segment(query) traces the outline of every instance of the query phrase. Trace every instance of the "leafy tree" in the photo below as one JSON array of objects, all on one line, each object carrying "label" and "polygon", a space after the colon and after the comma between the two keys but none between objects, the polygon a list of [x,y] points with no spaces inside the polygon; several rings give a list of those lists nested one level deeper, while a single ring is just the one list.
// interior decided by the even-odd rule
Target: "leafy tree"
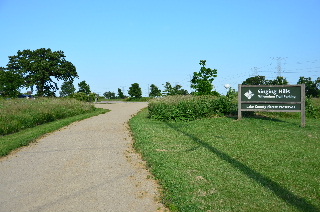
[{"label": "leafy tree", "polygon": [[288,83],[289,82],[285,78],[281,76],[277,76],[277,78],[273,80],[268,80],[264,77],[266,76],[258,76],[260,75],[252,77],[251,77],[245,80],[242,84],[245,85],[287,85]]},{"label": "leafy tree", "polygon": [[266,81],[265,76],[258,76],[260,75],[252,77],[251,77],[245,80],[242,84],[245,85],[267,85],[267,79]]},{"label": "leafy tree", "polygon": [[306,78],[304,77],[300,77],[297,83],[298,84],[305,84],[305,90],[306,96],[311,97],[320,97],[320,77],[316,78],[318,79],[314,81],[311,80],[311,77]]},{"label": "leafy tree", "polygon": [[54,78],[57,80],[71,81],[78,76],[75,66],[70,62],[65,59],[64,51],[52,51],[49,47],[48,49],[42,48],[35,50],[29,50],[18,51],[16,56],[9,56],[8,70],[12,71],[16,73],[22,74],[24,81],[24,86],[29,87],[33,90],[34,85],[36,87],[38,96],[49,96],[53,95],[58,88],[57,83],[52,79]]},{"label": "leafy tree", "polygon": [[288,81],[286,80],[287,79],[281,76],[277,76],[277,78],[273,80],[269,80],[267,83],[270,85],[288,85]]},{"label": "leafy tree", "polygon": [[203,67],[201,67],[199,72],[195,72],[193,73],[193,77],[191,81],[191,88],[195,89],[197,95],[208,95],[212,93],[213,85],[212,83],[215,77],[217,77],[217,70],[215,69],[206,68],[206,60],[200,60],[200,62],[199,64]]},{"label": "leafy tree", "polygon": [[184,89],[182,89],[182,86],[177,84],[173,88],[170,82],[166,82],[165,86],[164,84],[165,91],[164,89],[164,94],[169,95],[188,95],[188,91]]},{"label": "leafy tree", "polygon": [[63,97],[70,96],[74,94],[76,90],[74,86],[72,81],[65,81],[61,86],[60,96]]},{"label": "leafy tree", "polygon": [[133,83],[129,89],[128,94],[131,96],[129,97],[136,98],[141,98],[142,96],[142,91],[138,83]]},{"label": "leafy tree", "polygon": [[23,86],[24,82],[22,75],[18,73],[12,72],[14,71],[9,71],[2,67],[0,67],[0,95],[6,97],[15,97],[19,95],[19,88]]},{"label": "leafy tree", "polygon": [[79,89],[78,92],[82,92],[88,95],[89,94],[91,93],[90,86],[86,83],[85,79],[84,81],[82,81],[79,83],[78,84]]},{"label": "leafy tree", "polygon": [[118,98],[123,99],[127,98],[126,97],[123,93],[121,89],[119,87],[118,89]]},{"label": "leafy tree", "polygon": [[116,97],[115,93],[110,91],[103,93],[103,96],[107,99],[115,99]]},{"label": "leafy tree", "polygon": [[162,95],[161,92],[161,91],[156,85],[152,84],[151,83],[150,90],[151,90],[149,96],[150,97],[158,97]]}]

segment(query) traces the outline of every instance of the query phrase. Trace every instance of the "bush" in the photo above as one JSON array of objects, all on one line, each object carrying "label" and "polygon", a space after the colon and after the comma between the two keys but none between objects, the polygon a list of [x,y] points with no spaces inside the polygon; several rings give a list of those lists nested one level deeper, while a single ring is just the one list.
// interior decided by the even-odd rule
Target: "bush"
[{"label": "bush", "polygon": [[82,101],[88,102],[92,102],[96,101],[99,97],[96,93],[91,93],[87,94],[83,92],[76,92],[78,93],[74,93],[71,97],[77,100]]},{"label": "bush", "polygon": [[161,98],[151,100],[148,107],[149,111],[149,117],[154,119],[167,121],[168,120],[172,120],[179,121],[177,120],[189,121],[210,116],[235,114],[237,109],[237,104],[233,99],[223,96],[220,97],[208,95],[209,96],[194,96],[190,95],[184,96],[179,95],[177,96],[169,96]]},{"label": "bush", "polygon": [[309,118],[320,118],[320,98],[307,98],[306,101],[306,116]]}]

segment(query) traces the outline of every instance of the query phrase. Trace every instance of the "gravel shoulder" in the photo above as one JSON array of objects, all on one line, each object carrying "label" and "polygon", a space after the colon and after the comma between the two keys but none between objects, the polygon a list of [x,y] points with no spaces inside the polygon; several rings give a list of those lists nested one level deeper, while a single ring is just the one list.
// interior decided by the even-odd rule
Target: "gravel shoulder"
[{"label": "gravel shoulder", "polygon": [[158,184],[149,177],[150,173],[146,169],[140,157],[132,148],[132,141],[127,123],[130,118],[140,110],[148,105],[145,103],[116,103],[114,104],[98,104],[97,107],[108,108],[111,112],[74,123],[58,131],[48,134],[34,143],[0,160],[0,212],[18,211],[87,211],[138,212],[167,211],[159,201]]}]

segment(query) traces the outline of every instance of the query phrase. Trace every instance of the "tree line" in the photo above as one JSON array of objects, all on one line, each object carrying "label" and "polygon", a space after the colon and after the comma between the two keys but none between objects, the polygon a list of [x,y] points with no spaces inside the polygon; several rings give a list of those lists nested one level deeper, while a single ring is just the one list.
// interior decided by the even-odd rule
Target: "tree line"
[{"label": "tree line", "polygon": [[[303,77],[303,76],[298,79],[297,84],[305,84],[306,91],[305,89],[306,95],[308,97],[320,97],[320,78],[319,76],[316,80],[312,80],[311,77]],[[289,84],[285,77],[279,76],[275,78],[277,79],[272,80],[268,80],[264,77],[266,76],[255,76],[247,79],[241,84],[246,85],[287,85]]]},{"label": "tree line", "polygon": [[[78,92],[73,85],[74,79],[79,78],[76,68],[71,62],[66,60],[63,51],[53,51],[50,49],[41,48],[36,50],[29,50],[18,51],[16,55],[9,57],[9,61],[6,67],[0,67],[0,96],[5,97],[17,97],[20,93],[21,88],[30,89],[32,94],[35,90],[37,96],[55,96],[59,88],[56,81],[63,81],[60,92],[60,97],[72,96],[81,99],[96,98],[97,94],[91,92],[90,86],[84,81],[78,82]],[[217,76],[217,69],[206,68],[206,60],[200,60],[200,70],[197,72],[193,72],[193,76],[190,82],[190,87],[195,90],[189,94],[194,95],[220,95],[214,88],[213,82]],[[151,83],[149,97],[157,97],[167,95],[189,95],[188,91],[184,89],[178,84],[172,86],[170,82],[165,82],[163,92],[155,85]],[[268,80],[263,76],[254,76],[245,80],[242,84],[249,85],[287,85],[288,81],[284,77],[280,76],[273,80]],[[313,81],[310,77],[300,77],[297,84],[306,84],[306,95],[310,97],[320,97],[320,77]],[[128,94],[132,98],[142,98],[142,91],[138,83],[134,83],[129,87]],[[119,87],[117,95],[113,92],[109,91],[103,93],[103,96],[108,99],[118,98],[123,99],[128,97],[124,93]]]}]

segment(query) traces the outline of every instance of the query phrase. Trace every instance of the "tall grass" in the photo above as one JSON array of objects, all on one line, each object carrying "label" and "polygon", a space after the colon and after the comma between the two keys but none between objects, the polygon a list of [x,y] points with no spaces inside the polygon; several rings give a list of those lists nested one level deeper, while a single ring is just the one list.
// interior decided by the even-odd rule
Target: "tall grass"
[{"label": "tall grass", "polygon": [[29,128],[49,122],[85,113],[94,111],[95,109],[94,104],[78,101],[74,99],[64,98],[40,98],[35,100],[27,99],[22,99],[0,100],[0,135],[5,135],[17,132],[24,129]]},{"label": "tall grass", "polygon": [[161,120],[185,120],[189,121],[194,120],[205,117],[220,115],[232,114],[236,113],[237,106],[236,101],[232,99],[224,96],[219,97],[213,96],[195,96],[189,95],[185,96],[180,95],[176,96],[169,96],[162,98],[155,99],[151,100],[148,107],[149,111],[149,117],[154,119]]}]

